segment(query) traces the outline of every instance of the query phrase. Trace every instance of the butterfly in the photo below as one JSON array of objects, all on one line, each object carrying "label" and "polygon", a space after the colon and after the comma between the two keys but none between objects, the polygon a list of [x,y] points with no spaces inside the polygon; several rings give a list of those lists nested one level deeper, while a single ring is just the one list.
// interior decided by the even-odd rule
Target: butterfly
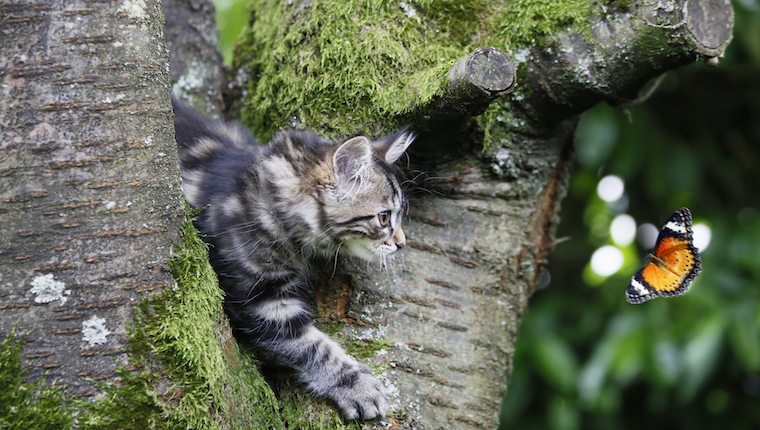
[{"label": "butterfly", "polygon": [[626,300],[630,303],[635,304],[642,303],[657,297],[674,297],[685,293],[693,280],[701,271],[701,262],[699,254],[693,243],[692,219],[690,210],[684,207],[674,212],[661,229],[656,241],[653,253],[648,255],[649,262],[640,268],[633,276],[626,289]]}]

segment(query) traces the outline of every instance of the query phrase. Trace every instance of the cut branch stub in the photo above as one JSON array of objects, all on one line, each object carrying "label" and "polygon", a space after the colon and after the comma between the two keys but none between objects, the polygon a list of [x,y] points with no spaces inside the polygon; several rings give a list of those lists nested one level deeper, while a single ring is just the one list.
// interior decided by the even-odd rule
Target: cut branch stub
[{"label": "cut branch stub", "polygon": [[456,106],[471,116],[475,116],[484,112],[488,106],[494,99],[511,91],[515,85],[515,73],[513,61],[507,54],[494,48],[479,48],[460,60],[450,69],[448,77],[450,81],[449,94],[444,100],[449,104]]},{"label": "cut branch stub", "polygon": [[707,1],[692,1],[685,4],[685,8],[687,15],[686,22],[688,31],[700,47],[701,54],[718,56],[722,54],[731,39],[732,33],[733,13],[730,0],[709,0]]},{"label": "cut branch stub", "polygon": [[462,149],[463,143],[469,141],[465,136],[471,132],[471,118],[483,113],[496,98],[511,92],[515,86],[515,66],[509,55],[495,48],[478,48],[454,64],[448,74],[449,85],[445,93],[412,114],[409,120],[413,125],[414,129],[420,132],[420,137],[411,150],[414,154],[427,158],[435,158],[455,155]]}]

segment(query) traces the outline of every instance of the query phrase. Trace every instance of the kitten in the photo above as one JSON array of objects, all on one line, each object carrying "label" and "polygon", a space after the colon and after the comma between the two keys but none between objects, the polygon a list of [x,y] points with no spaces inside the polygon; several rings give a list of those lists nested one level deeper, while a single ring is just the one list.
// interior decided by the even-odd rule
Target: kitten
[{"label": "kitten", "polygon": [[404,130],[372,143],[362,135],[337,144],[313,133],[294,130],[280,131],[267,146],[262,146],[242,127],[205,118],[180,102],[173,100],[183,193],[194,208],[202,208],[195,223],[209,246],[210,259],[225,293],[225,308],[238,338],[256,346],[270,358],[294,368],[313,393],[333,400],[345,417],[368,419],[384,416],[390,406],[383,384],[371,375],[370,369],[346,354],[341,347],[313,326],[303,296],[309,281],[309,262],[315,257],[335,257],[338,251],[369,260],[385,261],[386,257],[406,244],[400,222],[407,203],[403,190],[400,172],[393,164],[414,140],[414,134]]}]

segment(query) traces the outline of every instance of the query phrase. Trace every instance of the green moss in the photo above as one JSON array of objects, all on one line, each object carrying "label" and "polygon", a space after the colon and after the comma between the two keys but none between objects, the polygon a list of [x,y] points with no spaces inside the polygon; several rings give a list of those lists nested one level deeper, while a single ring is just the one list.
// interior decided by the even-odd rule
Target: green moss
[{"label": "green moss", "polygon": [[[683,31],[679,29],[674,29],[669,32],[665,31],[649,26],[640,26],[638,30],[635,41],[635,47],[639,52],[644,53],[653,58],[664,58],[668,57],[677,58],[681,55],[681,48],[677,48],[679,44],[688,43]],[[657,25],[670,25],[669,21],[662,23],[657,23]]]},{"label": "green moss", "polygon": [[441,92],[441,81],[455,61],[464,55],[481,24],[478,18],[486,2],[472,2],[469,8],[449,14],[451,6],[441,5],[436,2],[426,2],[403,9],[395,2],[316,0],[305,12],[299,13],[300,3],[253,1],[255,25],[246,32],[234,65],[251,71],[248,90],[247,109],[243,119],[263,138],[295,117],[306,128],[318,128],[329,134],[347,134],[365,129],[368,123],[387,123],[381,119],[402,115],[417,105],[424,104]]},{"label": "green moss", "polygon": [[575,26],[583,33],[588,28],[587,19],[593,9],[587,0],[513,0],[500,5],[498,10],[493,12],[495,18],[493,27],[494,31],[492,40],[508,52],[516,49],[534,46],[541,43],[538,39],[542,36],[554,34],[558,29]]},{"label": "green moss", "polygon": [[282,408],[282,418],[288,429],[313,430],[359,430],[362,426],[356,421],[345,421],[339,417],[333,408],[327,406],[327,402],[323,400],[313,398],[297,387],[290,387],[280,391],[280,400]]},{"label": "green moss", "polygon": [[405,422],[408,418],[407,414],[402,411],[397,411],[388,414],[388,418],[391,418],[396,420],[400,422]]},{"label": "green moss", "polygon": [[608,10],[615,10],[627,12],[631,10],[632,6],[635,4],[636,0],[611,0],[607,2]]},{"label": "green moss", "polygon": [[359,360],[365,360],[376,357],[381,351],[387,351],[391,345],[387,340],[383,339],[370,340],[366,339],[363,339],[346,345],[346,351],[352,356]]},{"label": "green moss", "polygon": [[364,338],[360,339],[353,336],[348,338],[342,334],[346,327],[345,322],[341,321],[337,322],[328,322],[324,320],[315,322],[315,325],[323,332],[340,343],[349,355],[359,360],[366,360],[375,357],[380,351],[387,350],[391,345],[388,341],[383,338],[372,339]]},{"label": "green moss", "polygon": [[516,0],[497,3],[483,0],[421,1],[414,2],[315,0],[307,2],[274,2],[254,0],[251,5],[254,25],[247,29],[236,53],[234,68],[246,71],[247,93],[243,119],[261,139],[268,139],[277,128],[296,125],[337,136],[359,133],[381,133],[398,126],[408,114],[445,92],[447,72],[454,63],[478,46],[492,46],[510,52],[537,44],[536,38],[569,26],[585,31],[590,8],[587,0]]},{"label": "green moss", "polygon": [[346,327],[344,321],[334,322],[328,322],[324,320],[319,321],[315,321],[315,325],[323,332],[339,343],[349,355],[361,362],[368,364],[375,375],[382,373],[388,369],[388,364],[383,363],[371,360],[383,351],[387,351],[391,347],[391,343],[382,337],[376,338],[359,338],[355,336],[348,336],[342,335]]},{"label": "green moss", "polygon": [[220,422],[232,424],[231,428],[240,428],[244,425],[250,428],[282,428],[281,422],[277,416],[277,401],[268,385],[258,372],[256,364],[249,355],[242,354],[234,340],[222,311],[223,294],[208,260],[206,245],[200,239],[190,220],[184,223],[182,231],[182,246],[177,247],[176,256],[170,263],[175,285],[165,289],[162,296],[143,303],[130,336],[131,341],[138,344],[148,340],[152,354],[160,359],[160,370],[176,385],[182,395],[170,402],[172,414],[192,428],[216,428]]},{"label": "green moss", "polygon": [[112,429],[135,430],[148,429],[157,430],[183,428],[183,420],[176,418],[171,412],[153,389],[157,378],[149,372],[132,373],[121,368],[117,371],[121,384],[114,384],[98,383],[102,393],[103,397],[90,404],[86,403],[81,405],[86,412],[79,418],[78,427],[82,429]]},{"label": "green moss", "polygon": [[74,408],[72,402],[66,400],[62,388],[47,386],[44,377],[37,381],[29,383],[22,382],[29,370],[22,368],[21,356],[22,340],[17,338],[15,328],[0,345],[0,402],[0,429],[37,430],[47,429],[54,430],[63,430],[72,428],[74,420]]}]

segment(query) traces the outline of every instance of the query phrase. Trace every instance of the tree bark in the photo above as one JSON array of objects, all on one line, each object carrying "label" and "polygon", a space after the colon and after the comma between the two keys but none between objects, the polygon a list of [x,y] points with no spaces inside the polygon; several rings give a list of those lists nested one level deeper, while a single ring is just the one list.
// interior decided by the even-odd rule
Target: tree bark
[{"label": "tree bark", "polygon": [[218,117],[223,111],[222,89],[223,61],[216,24],[215,8],[211,1],[191,0],[167,0],[162,3],[165,20],[165,35],[171,66],[172,91],[174,95],[207,115]]},{"label": "tree bark", "polygon": [[183,214],[169,95],[168,60],[164,46],[160,1],[110,2],[51,2],[22,1],[0,5],[0,79],[2,83],[0,109],[0,282],[0,331],[5,337],[16,323],[20,334],[28,331],[23,355],[32,368],[31,379],[49,371],[48,380],[64,386],[73,397],[95,395],[92,380],[113,380],[116,362],[128,365],[125,335],[133,304],[172,281],[166,266],[177,232],[178,218]]}]

